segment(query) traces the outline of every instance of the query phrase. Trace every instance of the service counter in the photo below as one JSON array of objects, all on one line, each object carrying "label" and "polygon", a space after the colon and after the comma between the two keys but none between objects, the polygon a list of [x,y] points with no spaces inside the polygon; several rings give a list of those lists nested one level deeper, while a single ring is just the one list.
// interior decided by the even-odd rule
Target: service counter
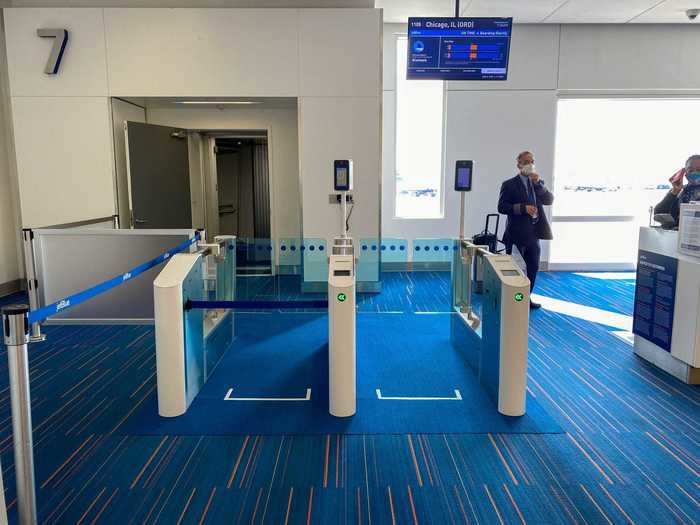
[{"label": "service counter", "polygon": [[640,230],[633,326],[634,338],[634,353],[688,384],[700,384],[700,258],[679,252],[679,232],[643,226]]}]

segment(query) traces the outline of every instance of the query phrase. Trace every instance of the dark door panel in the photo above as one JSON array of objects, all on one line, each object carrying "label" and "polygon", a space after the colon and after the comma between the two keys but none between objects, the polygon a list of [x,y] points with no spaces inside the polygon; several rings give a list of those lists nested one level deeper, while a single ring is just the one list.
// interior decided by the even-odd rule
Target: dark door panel
[{"label": "dark door panel", "polygon": [[126,128],[132,222],[134,228],[162,229],[179,228],[192,228],[192,222],[187,132],[183,129],[127,121]]}]

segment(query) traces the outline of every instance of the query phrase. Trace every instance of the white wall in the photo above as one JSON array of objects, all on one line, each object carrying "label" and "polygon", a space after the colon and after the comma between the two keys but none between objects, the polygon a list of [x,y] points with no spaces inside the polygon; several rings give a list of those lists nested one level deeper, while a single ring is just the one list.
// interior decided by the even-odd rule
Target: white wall
[{"label": "white wall", "polygon": [[671,93],[678,90],[700,90],[700,70],[698,63],[700,52],[700,29],[690,25],[645,25],[621,25],[574,25],[562,26],[559,66],[559,78],[558,89],[563,90],[587,90],[648,91],[659,90]]},{"label": "white wall", "polygon": [[[101,9],[4,9],[10,92],[12,99],[12,119],[22,222],[23,227],[35,227],[73,222],[109,216],[115,213],[114,171],[111,123],[105,60],[105,44]],[[71,35],[60,75],[47,76],[43,72],[53,41],[35,36],[37,27],[66,27]]]},{"label": "white wall", "polygon": [[[25,9],[4,9],[7,46],[8,67],[12,97],[42,96],[47,97],[72,96],[105,96],[108,91],[103,14],[103,10],[95,8],[85,9],[56,8],[52,9],[34,8]],[[52,38],[38,38],[35,31],[41,27],[53,27],[66,28],[69,32],[69,41],[66,48],[60,74],[56,75],[44,75],[43,70],[54,42]]]},{"label": "white wall", "polygon": [[24,227],[30,228],[69,223],[110,216],[115,213],[111,123],[109,109],[109,100],[105,97],[12,97],[13,122],[22,218]]},{"label": "white wall", "polygon": [[22,273],[19,268],[21,260],[19,246],[20,233],[19,216],[19,210],[14,169],[13,153],[11,137],[12,132],[9,120],[10,104],[6,71],[6,56],[4,48],[4,29],[0,26],[0,286],[13,282],[20,278]]},{"label": "white wall", "polygon": [[7,169],[8,159],[7,153],[4,147],[4,135],[0,132],[0,166],[0,286],[19,279],[17,240],[20,234],[13,207],[13,200],[14,192],[10,183],[9,170]]},{"label": "white wall", "polygon": [[274,9],[143,9],[124,8],[104,10],[107,44],[109,84],[113,96],[295,96],[298,89],[298,18],[303,18],[298,10]]},{"label": "white wall", "polygon": [[[298,158],[298,168],[306,188],[330,186],[333,158],[356,157],[359,161],[358,194],[366,194],[356,208],[358,235],[373,237],[379,236],[379,195],[381,164],[381,10],[369,9],[266,9],[10,8],[5,10],[15,141],[23,225],[33,226],[88,219],[114,213],[114,168],[109,96],[126,98],[147,96],[200,97],[286,96],[299,98],[298,126],[314,139],[313,144],[300,137],[302,154]],[[36,36],[36,28],[41,27],[66,27],[71,35],[59,76],[48,76],[43,73],[51,42]],[[320,203],[315,194],[302,192],[303,228],[329,239],[337,233],[336,223],[319,226],[316,210],[325,205],[324,217],[331,208],[327,197]],[[275,224],[280,236],[299,236],[298,208],[280,208]],[[337,105],[336,117],[351,118],[352,129],[361,136],[352,147],[337,146],[348,143],[348,127],[345,121],[328,122],[334,115],[317,109]],[[283,177],[272,198],[290,201],[298,196],[292,186],[283,186],[293,178]],[[287,160],[279,160],[275,170],[284,170]],[[36,156],[36,143],[42,144],[44,155]],[[279,153],[288,160],[292,152]],[[374,137],[370,145],[365,137]]]},{"label": "white wall", "polygon": [[[528,150],[535,152],[538,170],[550,186],[553,168],[554,150],[556,96],[551,90],[533,91],[520,90],[511,92],[501,90],[497,91],[448,91],[446,104],[449,110],[446,116],[445,147],[446,151],[445,168],[448,183],[445,198],[445,218],[440,225],[441,235],[458,235],[458,220],[450,220],[459,217],[460,202],[459,194],[452,189],[454,164],[457,159],[475,159],[475,175],[472,192],[467,194],[466,233],[477,234],[483,227],[486,214],[496,212],[498,195],[502,181],[516,174],[516,156],[519,151]],[[474,124],[478,122],[478,132],[474,132]]]},{"label": "white wall", "polygon": [[[379,189],[377,183],[381,170],[381,130],[372,117],[381,113],[380,100],[371,98],[310,98],[302,99],[300,113],[302,118],[300,124],[301,156],[308,159],[303,168],[318,175],[315,183],[308,183],[305,177],[302,184],[304,208],[304,219],[303,232],[305,238],[327,238],[340,235],[342,226],[339,205],[329,205],[329,195],[334,193],[332,175],[333,159],[353,159],[353,196],[357,207],[354,211],[350,223],[352,236],[358,238],[379,238]],[[316,124],[323,121],[322,127]]]},{"label": "white wall", "polygon": [[271,224],[274,237],[299,237],[301,233],[301,199],[299,187],[299,155],[297,107],[268,109],[244,108],[225,108],[221,110],[214,108],[188,108],[152,108],[147,111],[148,123],[200,130],[267,130],[270,160],[270,179],[272,190],[271,208],[272,220]]},{"label": "white wall", "polygon": [[300,55],[301,69],[299,111],[300,169],[302,175],[303,237],[330,239],[340,234],[341,228],[340,210],[338,204],[329,204],[329,194],[333,193],[332,180],[333,159],[352,159],[354,163],[354,187],[355,207],[351,222],[351,235],[356,238],[378,238],[380,234],[381,163],[382,67],[381,43],[382,27],[382,11],[349,9],[343,11],[342,17],[335,17],[332,11],[325,9],[305,10],[300,27]]},{"label": "white wall", "polygon": [[[455,236],[458,232],[459,200],[452,188],[454,161],[460,158],[474,159],[476,164],[474,188],[467,198],[467,234],[483,230],[485,214],[495,212],[501,182],[515,173],[515,154],[524,149],[533,149],[542,176],[550,187],[554,185],[553,176],[557,99],[563,95],[582,94],[588,96],[651,94],[675,95],[679,93],[700,95],[700,71],[697,67],[697,58],[700,54],[700,33],[694,27],[677,25],[643,25],[631,26],[609,25],[514,25],[508,82],[447,82],[445,98],[444,183],[445,187],[444,218],[432,220],[394,219],[396,46],[396,34],[407,32],[404,24],[387,24],[384,28],[384,46],[383,199],[382,228],[384,236],[406,238]],[[550,243],[544,243],[543,258],[547,261]]]}]

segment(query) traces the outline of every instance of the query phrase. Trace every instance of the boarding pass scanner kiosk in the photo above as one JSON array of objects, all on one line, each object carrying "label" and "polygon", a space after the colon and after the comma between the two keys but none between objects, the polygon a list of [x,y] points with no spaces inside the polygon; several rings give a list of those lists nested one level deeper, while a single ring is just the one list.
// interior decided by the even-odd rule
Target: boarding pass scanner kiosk
[{"label": "boarding pass scanner kiosk", "polygon": [[[464,348],[467,361],[478,374],[480,383],[496,401],[500,413],[509,416],[523,416],[526,410],[527,359],[528,353],[530,281],[510,255],[500,255],[489,252],[488,247],[475,244],[464,236],[464,222],[466,206],[466,194],[471,191],[474,168],[474,161],[458,160],[455,166],[455,190],[461,194],[460,237],[455,247],[452,268],[452,304],[455,310],[451,320],[451,338],[454,345]],[[475,259],[483,279],[483,293],[481,316],[472,308],[472,276]]]},{"label": "boarding pass scanner kiosk", "polygon": [[464,350],[467,363],[474,369],[481,385],[495,402],[500,413],[509,416],[523,416],[526,411],[526,394],[529,326],[529,280],[511,256],[493,254],[483,247],[477,247],[467,239],[460,242],[462,255],[456,251],[453,263],[453,283],[462,283],[470,278],[472,263],[470,253],[482,260],[483,272],[483,290],[480,316],[472,309],[470,291],[457,285],[453,292],[454,314],[451,323],[451,339],[454,345]]},{"label": "boarding pass scanner kiosk", "polygon": [[498,411],[504,415],[519,416],[525,415],[528,350],[529,299],[529,281],[515,262],[511,256],[488,255],[483,257],[484,269],[482,319],[482,381],[487,388],[497,393]]},{"label": "boarding pass scanner kiosk", "polygon": [[[355,272],[354,255],[351,249],[349,254],[334,254],[330,256],[328,281],[329,327],[329,410],[330,414],[339,417],[353,416],[356,411],[356,338],[355,315],[356,296],[355,291]],[[340,248],[339,252],[347,250]]]},{"label": "boarding pass scanner kiosk", "polygon": [[329,342],[329,413],[340,418],[354,415],[356,411],[356,271],[353,241],[347,234],[346,192],[352,190],[353,180],[352,160],[335,160],[333,180],[335,190],[341,192],[341,236],[334,239],[331,255],[329,257],[328,284]]}]

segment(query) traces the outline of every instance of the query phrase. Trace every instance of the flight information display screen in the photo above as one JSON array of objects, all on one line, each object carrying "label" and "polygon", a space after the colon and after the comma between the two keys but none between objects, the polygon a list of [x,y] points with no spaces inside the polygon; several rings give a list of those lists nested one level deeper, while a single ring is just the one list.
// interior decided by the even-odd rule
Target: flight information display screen
[{"label": "flight information display screen", "polygon": [[507,80],[509,54],[512,25],[512,18],[409,18],[408,29],[407,79],[466,80]]}]

